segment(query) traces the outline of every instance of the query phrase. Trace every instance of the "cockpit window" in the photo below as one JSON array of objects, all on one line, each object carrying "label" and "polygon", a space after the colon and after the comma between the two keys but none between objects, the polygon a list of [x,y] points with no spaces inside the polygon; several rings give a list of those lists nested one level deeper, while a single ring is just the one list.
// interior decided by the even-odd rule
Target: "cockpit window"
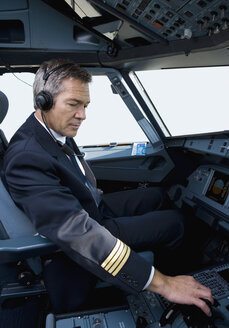
[{"label": "cockpit window", "polygon": [[119,95],[112,92],[111,83],[107,76],[93,76],[92,82],[90,85],[90,97],[91,101],[86,111],[87,118],[85,122],[83,122],[75,139],[78,145],[90,145],[116,143],[128,143],[146,141],[148,140],[146,136],[141,129]]},{"label": "cockpit window", "polygon": [[0,77],[0,90],[5,93],[9,101],[9,107],[8,112],[5,118],[0,127],[4,132],[8,140],[9,140],[19,127],[34,110],[33,103],[33,95],[32,86],[34,78],[34,74],[30,73],[17,73],[13,74],[11,73],[7,73]]},{"label": "cockpit window", "polygon": [[[83,123],[79,130],[75,139],[78,145],[95,145],[115,143],[121,143],[144,142],[149,141],[119,95],[112,92],[111,83],[107,76],[94,76],[90,85],[90,97],[91,101],[86,110],[87,119]],[[2,75],[0,81],[0,90],[6,94],[9,100],[9,109],[5,119],[1,124],[1,128],[9,141],[14,133],[34,110],[33,103],[33,93],[32,86],[34,78],[34,74],[28,73],[18,73],[14,75],[11,73]]]},{"label": "cockpit window", "polygon": [[229,93],[228,85],[229,67],[211,67],[209,68],[200,68],[178,69],[163,70],[141,71],[136,73],[156,108],[163,121],[171,135],[174,136],[203,133],[214,132],[228,130],[228,91]]}]

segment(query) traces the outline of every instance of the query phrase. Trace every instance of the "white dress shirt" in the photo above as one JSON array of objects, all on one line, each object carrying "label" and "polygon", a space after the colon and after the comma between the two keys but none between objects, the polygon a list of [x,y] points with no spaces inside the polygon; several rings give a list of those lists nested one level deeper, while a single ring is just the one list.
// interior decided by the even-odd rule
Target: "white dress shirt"
[{"label": "white dress shirt", "polygon": [[[63,144],[67,143],[66,142],[66,136],[64,136],[58,133],[50,128],[51,132],[56,140],[57,140]],[[80,161],[77,156],[76,154],[75,156],[75,160],[76,158],[77,163],[81,170],[84,175],[85,175],[85,171]],[[38,122],[49,132],[47,133],[50,133],[45,124],[38,119],[34,113],[35,118],[39,121]],[[70,160],[69,156],[65,155],[69,158]]]}]

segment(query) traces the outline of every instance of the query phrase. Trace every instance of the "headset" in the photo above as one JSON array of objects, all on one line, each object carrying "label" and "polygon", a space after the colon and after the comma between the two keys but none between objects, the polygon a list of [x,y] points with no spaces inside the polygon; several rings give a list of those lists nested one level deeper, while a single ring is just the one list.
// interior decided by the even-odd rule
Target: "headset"
[{"label": "headset", "polygon": [[[43,90],[36,95],[35,100],[36,105],[41,111],[42,118],[45,125],[54,141],[56,142],[63,152],[69,156],[77,155],[79,157],[84,157],[85,154],[80,152],[77,146],[76,148],[76,152],[70,147],[65,143],[66,144],[63,144],[55,138],[49,127],[44,113],[50,110],[53,106],[53,98],[50,92]],[[43,76],[44,83],[44,87],[50,75],[56,71],[64,67],[74,66],[74,63],[66,63],[61,65],[57,66],[49,71],[46,70]]]},{"label": "headset", "polygon": [[[54,102],[53,101],[53,97],[51,93],[47,91],[43,90],[36,95],[35,99],[35,103],[38,108],[42,111],[46,112],[50,110],[53,106]],[[74,63],[66,63],[61,65],[60,65],[48,71],[46,70],[44,73],[43,77],[44,83],[44,87],[50,75],[54,73],[56,71],[64,67],[74,66]]]}]

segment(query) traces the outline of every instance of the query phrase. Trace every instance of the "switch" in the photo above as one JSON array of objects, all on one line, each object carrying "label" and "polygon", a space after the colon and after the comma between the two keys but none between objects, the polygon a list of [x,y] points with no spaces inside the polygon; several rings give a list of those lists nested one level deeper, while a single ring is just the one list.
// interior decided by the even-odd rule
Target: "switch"
[{"label": "switch", "polygon": [[222,5],[219,7],[221,11],[221,18],[222,20],[225,16],[225,14],[227,7],[225,5]]},{"label": "switch", "polygon": [[212,17],[212,22],[214,22],[218,14],[216,11],[212,11],[211,13]]},{"label": "switch", "polygon": [[228,23],[229,23],[228,19],[224,18],[223,20],[222,18],[223,23],[222,30],[227,30],[228,28]]},{"label": "switch", "polygon": [[189,11],[186,11],[185,14],[188,18],[189,16],[189,18],[193,16],[193,13]]},{"label": "switch", "polygon": [[184,38],[187,39],[191,39],[192,35],[192,30],[190,29],[184,29]]},{"label": "switch", "polygon": [[213,28],[209,27],[208,30],[208,35],[210,38],[213,32]]},{"label": "switch", "polygon": [[201,33],[203,25],[204,24],[203,21],[199,20],[198,22],[197,20],[197,23],[199,27],[199,30]]},{"label": "switch", "polygon": [[171,12],[169,10],[166,14],[166,17],[167,15],[170,19],[171,18],[175,15]]},{"label": "switch", "polygon": [[153,24],[156,28],[161,29],[162,29],[164,25],[160,22],[157,20],[153,22]]},{"label": "switch", "polygon": [[160,5],[159,4],[155,4],[154,7],[154,8],[159,9],[160,9]]},{"label": "switch", "polygon": [[210,20],[210,18],[206,16],[204,16],[203,19],[204,23],[204,27],[208,27],[207,26]]},{"label": "switch", "polygon": [[219,34],[220,32],[220,25],[217,23],[216,24],[215,22],[214,27],[215,25],[214,34]]}]

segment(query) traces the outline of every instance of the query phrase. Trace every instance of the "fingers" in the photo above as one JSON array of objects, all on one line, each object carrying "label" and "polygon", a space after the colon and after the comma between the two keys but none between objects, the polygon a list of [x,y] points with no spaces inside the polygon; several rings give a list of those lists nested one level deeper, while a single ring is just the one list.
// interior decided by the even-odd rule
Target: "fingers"
[{"label": "fingers", "polygon": [[[195,281],[198,289],[199,289],[204,292],[206,292],[206,296],[210,296],[211,294],[211,290],[207,287],[203,285],[196,280]],[[213,299],[212,300],[213,302]]]},{"label": "fingers", "polygon": [[206,299],[210,301],[213,305],[214,302],[210,288],[207,287],[203,285],[193,278],[193,277],[190,276],[188,277],[192,279],[189,279],[190,287],[192,286],[193,290],[194,290],[195,294],[196,297]]},{"label": "fingers", "polygon": [[210,308],[205,301],[199,298],[195,298],[194,302],[193,304],[199,307],[207,316],[211,316],[212,312],[211,314],[211,310]]},{"label": "fingers", "polygon": [[194,293],[194,297],[193,304],[199,307],[206,315],[211,316],[211,313],[210,304],[214,305],[214,300],[212,296],[211,290],[207,287],[199,283],[198,281],[194,280],[193,282],[195,285]]},{"label": "fingers", "polygon": [[172,277],[163,275],[156,270],[154,277],[151,282],[148,289],[159,294],[160,294],[166,298],[171,302],[181,304],[194,305],[200,308],[206,315],[211,316],[211,311],[209,305],[204,301],[207,300],[214,305],[214,301],[212,295],[211,290],[197,281],[191,276],[178,276]]},{"label": "fingers", "polygon": [[196,281],[197,284],[196,295],[198,298],[202,298],[203,301],[206,300],[210,302],[212,304],[214,304],[214,300],[212,294],[211,289],[205,286],[200,284],[200,283]]},{"label": "fingers", "polygon": [[209,316],[211,315],[211,311],[209,305],[203,300],[207,300],[213,304],[214,302],[212,295],[211,290],[197,281],[191,276],[177,276],[175,277],[170,277],[169,282],[169,289],[170,293],[165,296],[167,298],[171,301],[177,303],[181,303],[185,304],[194,305],[200,308],[205,314]]}]

